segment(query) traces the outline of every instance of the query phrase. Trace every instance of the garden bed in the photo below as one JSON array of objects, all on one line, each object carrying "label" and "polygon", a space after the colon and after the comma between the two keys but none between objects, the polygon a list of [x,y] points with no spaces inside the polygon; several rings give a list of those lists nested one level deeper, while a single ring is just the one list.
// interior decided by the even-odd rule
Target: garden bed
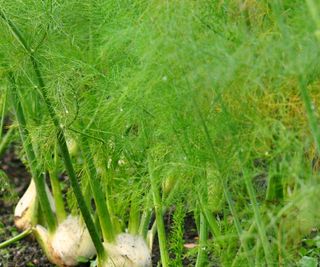
[{"label": "garden bed", "polygon": [[[11,145],[0,161],[0,170],[4,171],[8,176],[10,180],[10,185],[14,191],[10,192],[2,190],[0,192],[0,243],[18,234],[19,233],[14,225],[13,216],[13,212],[18,200],[18,197],[21,197],[27,188],[30,182],[30,176],[24,165],[16,155],[14,149],[14,145]],[[35,241],[33,237],[30,236],[13,244],[12,245],[0,250],[0,267],[53,267],[56,266],[50,263],[37,242]],[[184,228],[188,230],[184,232],[185,249],[195,248],[198,237],[195,224],[191,214],[189,214],[185,219]],[[156,242],[157,238],[154,239],[152,259],[153,266],[156,266],[160,258],[160,253],[158,243]],[[170,212],[165,216],[166,228],[169,232],[171,221],[171,216]],[[194,266],[193,259],[186,257],[183,262],[185,266]],[[78,266],[84,267],[91,265],[84,263]]]},{"label": "garden bed", "polygon": [[[18,200],[17,196],[21,197],[27,188],[30,181],[30,176],[21,161],[16,156],[13,147],[12,145],[0,161],[0,169],[6,173],[10,179],[11,185],[15,192],[6,192],[2,189],[0,192],[0,243],[18,234],[18,232],[14,225],[13,218],[13,211]],[[34,266],[49,267],[54,266],[49,262],[36,241],[30,236],[10,246],[0,250],[0,267],[30,267]],[[12,195],[13,193],[17,195]]]}]

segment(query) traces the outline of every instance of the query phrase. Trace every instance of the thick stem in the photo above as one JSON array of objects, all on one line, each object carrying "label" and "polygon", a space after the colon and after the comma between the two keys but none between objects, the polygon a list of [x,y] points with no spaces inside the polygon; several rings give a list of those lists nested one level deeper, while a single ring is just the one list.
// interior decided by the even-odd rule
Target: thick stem
[{"label": "thick stem", "polygon": [[153,245],[154,241],[154,238],[156,234],[157,230],[157,224],[155,220],[154,223],[152,225],[150,230],[148,231],[147,236],[147,243],[150,250],[151,252],[152,250]]},{"label": "thick stem", "polygon": [[160,251],[162,266],[164,267],[168,267],[169,265],[169,258],[167,249],[166,244],[166,237],[164,224],[163,219],[163,212],[162,207],[161,198],[157,184],[153,175],[153,171],[150,165],[151,163],[149,159],[149,172],[151,185],[151,189],[153,197],[153,200],[155,211],[157,228],[158,236]]},{"label": "thick stem", "polygon": [[[212,234],[217,238],[221,235],[218,224],[217,223],[214,217],[211,212],[207,209],[205,205],[200,203],[202,212],[204,216],[208,223],[208,225]],[[202,200],[199,201],[202,202]],[[201,197],[200,198],[201,200]]]},{"label": "thick stem", "polygon": [[58,178],[58,174],[57,167],[58,169],[57,158],[57,150],[55,145],[54,156],[54,161],[53,165],[51,169],[49,169],[49,174],[54,198],[56,210],[56,214],[58,222],[59,223],[63,222],[66,218],[67,214],[65,210],[64,204],[60,183]]},{"label": "thick stem", "polygon": [[138,232],[140,236],[141,235],[145,240],[147,238],[148,230],[148,229],[152,215],[152,209],[150,208],[149,207],[151,203],[152,199],[152,194],[148,194],[145,207],[147,207],[147,209],[143,211],[140,221],[140,224]]},{"label": "thick stem", "polygon": [[103,237],[105,241],[112,242],[115,240],[115,234],[109,211],[106,200],[104,196],[105,195],[100,186],[98,176],[97,178],[97,173],[92,155],[90,151],[90,147],[86,137],[81,136],[81,143],[85,157],[86,163],[88,168],[90,185],[93,196],[95,202],[101,228]]},{"label": "thick stem", "polygon": [[207,229],[207,222],[203,212],[200,212],[200,218],[199,223],[200,221],[199,229],[200,227],[199,234],[199,242],[197,259],[195,267],[200,267],[205,266],[205,265],[207,258],[207,251],[206,253],[207,245],[208,232]]},{"label": "thick stem", "polygon": [[30,137],[28,129],[26,127],[26,121],[17,91],[15,80],[12,73],[10,73],[9,76],[12,91],[11,94],[13,104],[19,126],[20,134],[23,144],[24,148],[26,152],[32,175],[36,187],[37,197],[40,203],[42,212],[44,213],[48,227],[49,232],[54,232],[56,225],[56,220],[53,212],[51,208],[48,196],[45,189],[45,181],[37,165],[37,159],[32,146],[30,142]]},{"label": "thick stem", "polygon": [[131,203],[129,220],[128,227],[128,232],[134,235],[138,234],[139,230],[139,223],[140,215],[139,206],[137,203],[137,199],[136,193],[133,192],[133,193],[131,197]]}]

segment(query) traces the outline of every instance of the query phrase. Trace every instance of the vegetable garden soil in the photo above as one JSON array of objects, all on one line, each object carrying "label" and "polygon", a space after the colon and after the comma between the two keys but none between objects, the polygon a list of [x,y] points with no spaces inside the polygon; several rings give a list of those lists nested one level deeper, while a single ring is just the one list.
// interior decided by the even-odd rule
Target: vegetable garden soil
[{"label": "vegetable garden soil", "polygon": [[[3,184],[0,184],[0,243],[18,234],[18,232],[14,225],[13,218],[14,209],[19,199],[27,189],[30,181],[30,175],[15,153],[14,146],[12,144],[0,160],[0,169],[7,174],[12,192],[9,192]],[[0,249],[0,267],[51,267],[56,266],[49,262],[36,241],[30,236],[27,237],[3,249]],[[196,235],[195,225],[192,216],[187,216],[185,220],[185,229],[190,229],[190,231],[185,231],[184,239],[186,244],[195,245],[197,236]],[[160,253],[157,241],[155,241],[153,245],[153,251],[152,256],[153,266],[156,266],[160,258]],[[166,229],[169,230],[170,220],[170,213],[165,216]],[[183,266],[194,266],[188,259],[184,259]],[[89,264],[82,264],[81,267],[89,266]]]},{"label": "vegetable garden soil", "polygon": [[[25,167],[15,154],[13,146],[11,146],[7,151],[0,161],[0,169],[8,175],[14,193],[10,192],[11,196],[8,196],[8,191],[7,193],[1,184],[0,197],[0,243],[18,234],[18,232],[13,223],[13,215],[14,209],[19,197],[21,197],[29,185],[30,179],[29,173],[26,171]],[[30,267],[35,266],[48,267],[54,266],[47,259],[35,240],[30,236],[13,244],[12,245],[0,250],[0,267]]]}]

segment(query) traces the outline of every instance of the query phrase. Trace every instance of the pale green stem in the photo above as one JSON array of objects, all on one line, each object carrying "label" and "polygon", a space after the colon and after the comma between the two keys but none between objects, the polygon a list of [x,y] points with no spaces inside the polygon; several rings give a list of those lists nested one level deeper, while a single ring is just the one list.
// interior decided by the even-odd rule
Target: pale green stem
[{"label": "pale green stem", "polygon": [[4,241],[5,242],[0,243],[0,249],[2,249],[20,240],[24,238],[32,233],[32,229],[31,228],[24,230],[24,231],[17,235],[13,237],[8,240]]},{"label": "pale green stem", "polygon": [[145,239],[147,238],[148,230],[150,222],[152,215],[152,209],[150,208],[149,207],[152,200],[152,193],[148,194],[145,207],[147,207],[143,212],[140,221],[139,231],[139,235],[143,236],[144,240]]},{"label": "pale green stem", "polygon": [[63,198],[60,183],[58,177],[58,172],[57,167],[58,169],[57,158],[58,150],[57,152],[57,147],[55,144],[54,155],[54,162],[52,167],[53,168],[49,170],[49,174],[54,198],[56,210],[56,214],[58,222],[59,223],[63,222],[67,216],[67,214],[65,210]]},{"label": "pale green stem", "polygon": [[[221,234],[219,227],[214,217],[210,211],[208,210],[206,202],[207,202],[204,198],[203,193],[202,195],[199,191],[198,193],[198,197],[201,210],[207,221],[209,225],[210,230],[215,237],[216,238],[217,238],[222,235]],[[206,188],[205,190],[207,190]]]},{"label": "pale green stem", "polygon": [[168,267],[169,265],[169,258],[168,254],[165,230],[163,218],[163,213],[161,199],[157,183],[153,174],[153,170],[151,167],[151,163],[149,159],[149,174],[151,186],[151,191],[152,191],[154,207],[155,211],[157,228],[159,244],[160,249],[161,261],[163,267]]},{"label": "pale green stem", "polygon": [[95,201],[97,212],[98,217],[99,215],[99,220],[104,240],[110,242],[114,241],[116,235],[114,230],[106,200],[104,196],[105,195],[100,186],[99,181],[94,163],[94,162],[88,141],[88,139],[81,136],[81,143],[83,148],[84,156],[85,154],[85,159],[89,174],[89,181],[91,189],[92,194]]},{"label": "pale green stem", "polygon": [[195,267],[204,267],[207,259],[207,240],[208,236],[207,225],[207,221],[203,213],[204,212],[200,212],[199,229],[199,242],[197,259]]},{"label": "pale green stem", "polygon": [[134,235],[138,234],[139,230],[139,222],[140,216],[139,205],[136,198],[137,198],[136,193],[133,192],[133,193],[131,197],[131,203],[129,221],[128,228],[128,232]]}]

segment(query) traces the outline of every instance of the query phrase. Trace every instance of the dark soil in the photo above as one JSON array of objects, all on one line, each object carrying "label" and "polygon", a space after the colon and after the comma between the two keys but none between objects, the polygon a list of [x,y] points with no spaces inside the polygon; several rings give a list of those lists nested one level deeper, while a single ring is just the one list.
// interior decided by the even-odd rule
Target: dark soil
[{"label": "dark soil", "polygon": [[[4,155],[0,160],[0,169],[8,175],[9,185],[2,184],[0,179],[0,243],[18,234],[18,230],[15,228],[13,220],[13,213],[16,204],[27,188],[30,181],[30,176],[24,165],[16,155],[14,145],[11,145]],[[50,263],[35,240],[30,236],[15,243],[10,246],[0,250],[0,267],[53,267],[54,265]],[[184,228],[190,231],[184,231],[184,239],[186,244],[195,244],[197,241],[197,233],[195,224],[191,214],[185,217],[185,223]],[[157,241],[157,237],[155,237],[155,241],[153,245],[153,254],[152,256],[153,266],[156,266],[160,258],[160,252]],[[165,222],[167,231],[170,232],[171,217],[170,213],[165,216]],[[183,266],[194,266],[192,260],[186,258],[183,262]],[[84,264],[81,266],[89,266],[89,264]]]},{"label": "dark soil", "polygon": [[[6,173],[10,180],[13,191],[9,190],[5,190],[4,186],[2,183],[0,189],[0,242],[10,238],[18,234],[18,230],[14,227],[13,216],[14,209],[19,197],[22,195],[28,186],[30,179],[29,174],[22,163],[17,157],[14,152],[14,148],[12,145],[0,161],[0,169]],[[37,242],[30,237],[29,237],[0,250],[0,267],[30,267],[34,266],[49,267],[54,266],[49,262],[39,246],[38,246]]]}]

